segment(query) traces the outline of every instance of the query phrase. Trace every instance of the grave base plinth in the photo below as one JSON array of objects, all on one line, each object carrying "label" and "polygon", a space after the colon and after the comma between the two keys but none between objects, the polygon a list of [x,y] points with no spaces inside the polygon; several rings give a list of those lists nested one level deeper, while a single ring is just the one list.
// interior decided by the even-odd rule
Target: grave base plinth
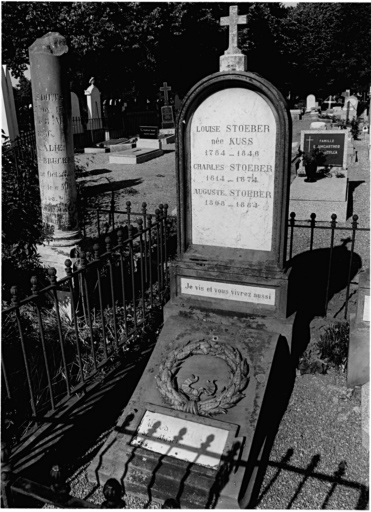
[{"label": "grave base plinth", "polygon": [[160,149],[154,149],[136,148],[134,149],[129,149],[121,153],[117,153],[109,156],[109,163],[118,164],[137,164],[145,162],[161,156],[164,152]]},{"label": "grave base plinth", "polygon": [[[182,508],[244,508],[249,504],[260,464],[263,449],[272,429],[276,428],[280,414],[278,404],[282,402],[282,385],[288,373],[289,352],[285,338],[276,333],[265,331],[260,328],[250,329],[235,318],[215,315],[210,322],[210,314],[192,310],[185,314],[183,310],[174,308],[166,320],[155,349],[136,389],[115,429],[88,468],[88,477],[91,482],[103,485],[108,478],[116,478],[123,483],[126,491],[147,499],[162,502],[169,498],[176,498]],[[160,366],[171,353],[191,342],[197,342],[202,340],[236,348],[249,365],[248,382],[241,398],[223,414],[218,414],[212,417],[202,416],[175,409],[163,399],[156,384],[155,376],[159,373]],[[190,376],[198,379],[196,387],[206,382],[213,382],[222,393],[225,386],[230,385],[231,369],[223,359],[207,353],[182,358],[178,369],[174,373],[174,385],[179,390]]]}]

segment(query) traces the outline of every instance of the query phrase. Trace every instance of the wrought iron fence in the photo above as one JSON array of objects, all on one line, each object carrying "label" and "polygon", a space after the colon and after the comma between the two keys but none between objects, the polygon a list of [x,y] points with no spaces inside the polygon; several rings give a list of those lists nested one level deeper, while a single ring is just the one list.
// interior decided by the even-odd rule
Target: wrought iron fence
[{"label": "wrought iron fence", "polygon": [[[296,221],[296,214],[291,211],[288,226],[287,260],[290,264],[295,255],[302,254],[306,251],[310,253],[318,249],[328,251],[325,257],[325,261],[321,260],[321,264],[327,265],[324,304],[324,316],[327,316],[330,294],[331,284],[334,279],[334,269],[335,265],[334,252],[340,247],[335,245],[335,234],[345,235],[349,233],[349,237],[341,239],[342,259],[342,271],[346,273],[345,279],[341,280],[345,283],[346,290],[344,304],[344,319],[348,319],[348,312],[351,282],[354,276],[361,268],[361,261],[359,255],[355,252],[355,248],[358,232],[369,233],[371,228],[365,228],[359,227],[358,219],[358,215],[353,215],[351,226],[338,225],[336,213],[331,215],[331,220],[327,223],[316,221],[316,213],[311,213],[309,221]],[[323,230],[329,232],[329,241],[328,245],[323,242],[316,246],[315,239],[315,234]],[[308,235],[306,240],[295,238],[295,232],[297,235],[297,230],[302,230],[307,231]],[[345,247],[350,243],[350,251]]]},{"label": "wrought iron fence", "polygon": [[[74,262],[66,260],[66,276],[57,281],[55,269],[48,269],[50,284],[40,290],[37,277],[31,278],[31,296],[20,300],[15,286],[11,290],[12,298],[11,305],[4,310],[2,316],[2,364],[3,420],[7,421],[7,412],[16,410],[18,427],[23,431],[46,415],[53,412],[66,400],[84,390],[91,381],[101,376],[101,372],[109,365],[119,364],[126,351],[139,349],[154,333],[153,327],[162,321],[162,307],[168,296],[169,288],[168,261],[169,223],[166,205],[158,209],[155,216],[130,213],[129,222],[110,236],[105,236],[105,247],[102,253],[98,243],[94,244],[92,253],[80,252]],[[131,219],[135,215],[141,216],[134,227]],[[114,246],[113,234],[118,239]]]},{"label": "wrought iron fence", "polygon": [[18,171],[19,163],[23,162],[27,164],[37,159],[36,144],[36,138],[35,131],[31,131],[22,133],[11,143],[10,141],[2,145],[2,157],[10,158],[14,163],[17,173]]}]

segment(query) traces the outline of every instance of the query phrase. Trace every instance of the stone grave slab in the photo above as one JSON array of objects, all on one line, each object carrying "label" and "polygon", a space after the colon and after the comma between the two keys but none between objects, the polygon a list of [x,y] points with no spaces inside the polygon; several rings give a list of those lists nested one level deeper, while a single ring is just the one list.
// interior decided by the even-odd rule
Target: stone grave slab
[{"label": "stone grave slab", "polygon": [[109,156],[109,163],[116,164],[138,164],[154,159],[163,154],[163,150],[159,149],[132,148],[134,149],[129,149],[121,153],[114,154]]},{"label": "stone grave slab", "polygon": [[103,147],[104,148],[96,147],[85,147],[84,149],[84,153],[87,154],[94,154],[107,153],[109,152],[109,148]]},{"label": "stone grave slab", "polygon": [[[332,177],[323,178],[311,183],[305,182],[305,178],[297,175],[291,185],[290,194],[290,212],[296,212],[296,220],[310,220],[310,215],[315,212],[317,221],[331,222],[331,214],[337,214],[337,222],[346,222],[348,198],[348,176],[347,171],[338,171],[332,170],[328,175]],[[344,177],[336,177],[338,175]]]},{"label": "stone grave slab", "polygon": [[[91,481],[103,484],[110,476],[123,481],[126,491],[142,497],[161,500],[177,496],[183,508],[204,508],[208,505],[218,508],[239,508],[239,501],[245,497],[244,478],[254,440],[254,434],[268,386],[277,386],[270,378],[279,335],[262,330],[246,329],[243,325],[229,326],[228,331],[223,324],[206,323],[198,318],[187,317],[178,314],[168,318],[144,374],[116,428],[89,467],[88,476]],[[238,352],[248,368],[246,386],[234,405],[226,408],[225,413],[209,417],[175,409],[157,383],[162,370],[161,363],[171,362],[171,355],[192,346],[201,347],[198,351],[193,348],[174,370],[173,386],[177,389],[189,390],[186,385],[195,390],[212,387],[216,390],[213,404],[217,405],[224,388],[236,377],[226,359],[216,356],[219,346]],[[200,401],[195,402],[198,406],[211,400],[205,391]],[[127,425],[129,415],[132,421]],[[219,354],[224,357],[226,352]]]}]

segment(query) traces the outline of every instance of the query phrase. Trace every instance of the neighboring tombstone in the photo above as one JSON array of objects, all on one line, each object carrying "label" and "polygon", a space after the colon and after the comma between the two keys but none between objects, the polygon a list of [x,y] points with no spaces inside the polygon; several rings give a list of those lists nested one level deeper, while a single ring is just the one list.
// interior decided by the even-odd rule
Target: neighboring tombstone
[{"label": "neighboring tombstone", "polygon": [[337,102],[335,97],[330,95],[323,103],[328,104],[327,109],[331,109],[332,105]]},{"label": "neighboring tombstone", "polygon": [[72,117],[73,133],[75,134],[79,134],[84,132],[84,130],[81,118],[80,107],[78,96],[73,92],[71,92],[71,103]]},{"label": "neighboring tombstone", "polygon": [[325,154],[325,165],[333,167],[339,167],[343,170],[346,170],[347,166],[347,149],[346,132],[337,130],[312,130],[314,131],[301,130],[301,138],[300,147],[304,152],[308,153],[316,146]]},{"label": "neighboring tombstone", "polygon": [[53,246],[67,246],[74,245],[80,238],[78,225],[77,196],[75,177],[73,137],[72,133],[71,100],[66,54],[68,50],[64,37],[55,32],[50,32],[34,42],[29,49],[30,67],[36,134],[36,138],[42,214],[43,221],[54,227]]},{"label": "neighboring tombstone", "polygon": [[87,130],[96,130],[102,128],[102,121],[101,98],[101,94],[99,90],[94,83],[94,77],[89,80],[90,85],[85,91],[87,102],[88,117]]},{"label": "neighboring tombstone", "polygon": [[359,99],[355,96],[349,96],[345,98],[343,109],[343,118],[345,113],[345,118],[347,122],[352,120],[357,117],[357,111]]},{"label": "neighboring tombstone", "polygon": [[326,172],[326,179],[309,183],[304,181],[305,172],[302,160],[298,170],[298,174],[291,185],[290,190],[290,211],[295,212],[297,220],[310,220],[313,211],[316,215],[316,221],[331,222],[331,214],[337,214],[337,222],[346,222],[347,217],[348,195],[347,154],[348,147],[347,140],[347,132],[338,130],[303,130],[301,134],[300,149],[306,153],[310,153],[313,148],[317,147],[324,153],[325,159],[324,163],[318,167],[317,172]]},{"label": "neighboring tombstone", "polygon": [[[88,469],[89,478],[102,484],[109,477],[119,478],[127,492],[148,496],[162,502],[169,498],[176,498],[182,508],[248,508],[256,476],[253,468],[260,464],[264,443],[275,420],[268,396],[273,389],[282,398],[283,365],[288,362],[294,316],[287,317],[288,274],[284,272],[290,171],[290,114],[282,94],[260,75],[245,71],[246,62],[233,46],[233,53],[227,55],[228,70],[208,76],[195,85],[185,97],[177,119],[178,258],[171,270],[171,299],[164,309],[165,323],[150,360],[132,397],[119,421],[120,426],[131,417],[129,430],[116,428]],[[235,33],[239,20],[236,7],[231,7],[231,31]],[[221,484],[220,475],[225,473],[228,460],[233,466]],[[273,362],[276,350],[282,355],[280,366]]]},{"label": "neighboring tombstone", "polygon": [[316,121],[318,122],[312,122],[310,125],[310,129],[317,130],[326,130],[327,128],[327,124],[324,122],[320,122]]},{"label": "neighboring tombstone", "polygon": [[167,82],[164,82],[162,87],[160,87],[160,91],[164,92],[164,106],[161,107],[161,113],[162,127],[161,134],[175,134],[175,126],[173,112],[173,107],[169,103],[169,98],[168,93],[171,89],[171,87],[167,85]]},{"label": "neighboring tombstone", "polygon": [[306,103],[306,112],[310,112],[315,108],[316,100],[314,95],[312,94],[311,94],[307,96]]},{"label": "neighboring tombstone", "polygon": [[291,109],[290,112],[292,120],[295,121],[300,120],[302,116],[302,112],[301,109]]},{"label": "neighboring tombstone", "polygon": [[2,133],[9,138],[12,144],[19,135],[18,123],[17,118],[12,84],[10,74],[6,66],[4,64],[2,67],[2,80],[1,84],[2,90],[2,112],[1,127]]}]

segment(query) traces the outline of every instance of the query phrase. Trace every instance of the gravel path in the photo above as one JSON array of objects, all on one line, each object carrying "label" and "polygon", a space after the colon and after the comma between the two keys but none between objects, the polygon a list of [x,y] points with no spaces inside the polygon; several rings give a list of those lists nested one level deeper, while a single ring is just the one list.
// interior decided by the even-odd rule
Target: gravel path
[{"label": "gravel path", "polygon": [[[266,473],[261,487],[257,509],[368,509],[368,491],[369,457],[361,442],[361,406],[359,389],[347,390],[345,375],[334,372],[325,375],[313,374],[297,376],[289,404],[281,423],[270,456]],[[109,178],[112,182],[109,186],[106,179],[88,183],[92,194],[98,194],[108,207],[113,181],[117,196],[118,205],[123,209],[127,200],[132,202],[133,210],[140,208],[143,201],[147,202],[149,211],[153,212],[160,202],[168,202],[170,213],[176,206],[175,177],[175,155],[172,147],[169,152],[159,158],[138,166],[117,166],[108,164],[108,155],[78,155],[77,160],[81,165],[88,165],[85,179]],[[359,227],[369,227],[370,165],[368,158],[368,136],[353,144],[358,153],[358,162],[349,164],[349,176],[353,201],[352,214],[359,215]],[[87,497],[98,504],[103,500],[101,489],[93,491],[93,486],[87,480],[84,466],[72,479],[73,494],[79,497]],[[355,250],[361,257],[363,266],[369,265],[369,233],[358,232]],[[329,230],[317,234],[316,243],[318,247],[328,247]],[[144,508],[145,502],[128,495],[126,508]],[[302,235],[294,252],[302,252],[308,248],[307,238]],[[341,244],[341,239],[350,235],[345,231],[338,234],[335,244]],[[318,334],[318,322],[311,325],[313,340]],[[348,218],[345,225],[351,226],[352,219]],[[157,504],[152,504],[147,508],[158,508]]]}]

